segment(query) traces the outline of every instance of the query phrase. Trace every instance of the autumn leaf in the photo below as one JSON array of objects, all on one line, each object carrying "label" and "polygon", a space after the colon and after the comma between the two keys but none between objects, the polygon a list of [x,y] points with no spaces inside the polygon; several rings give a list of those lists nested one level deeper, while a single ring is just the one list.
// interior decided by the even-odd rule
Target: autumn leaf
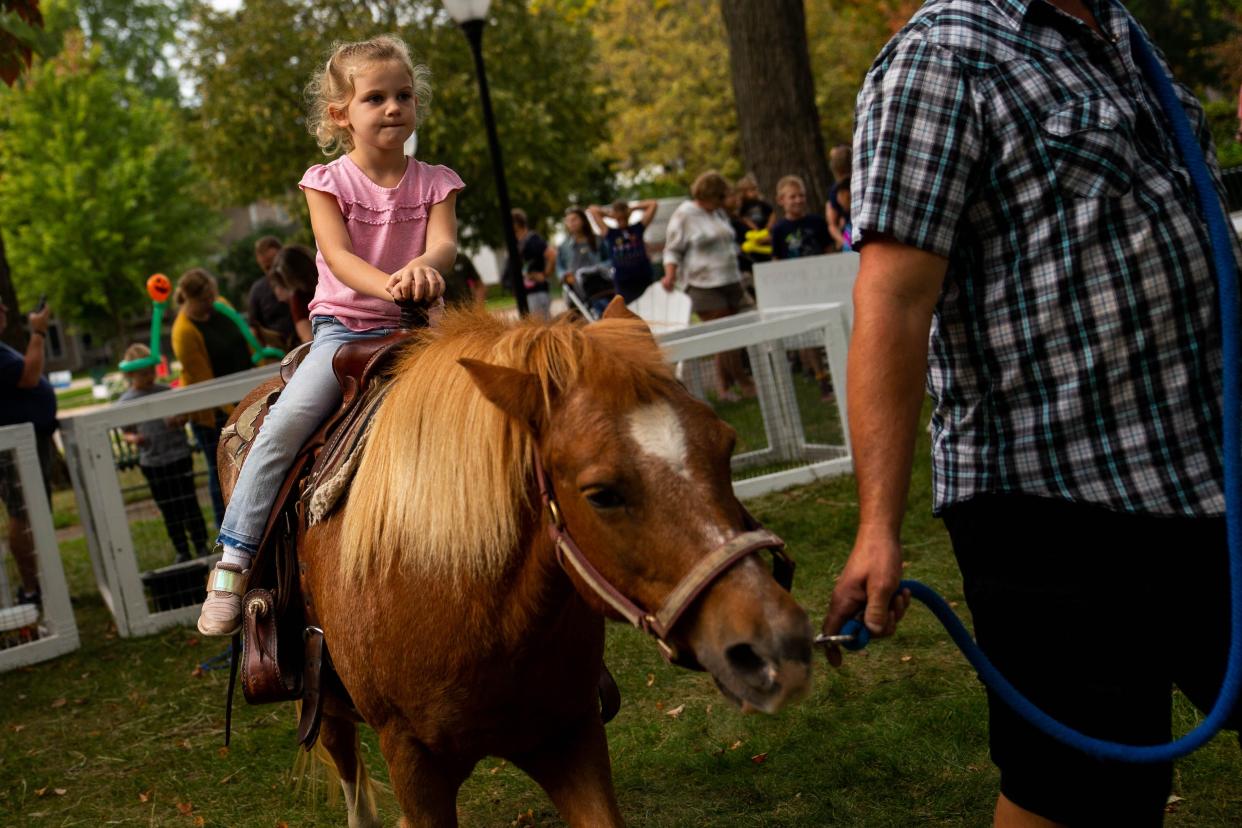
[{"label": "autumn leaf", "polygon": [[204,676],[205,672],[201,666],[197,666],[191,673],[191,677],[200,678]]},{"label": "autumn leaf", "polygon": [[226,758],[229,754],[229,746],[222,746],[217,749],[217,755],[221,758]]},{"label": "autumn leaf", "polygon": [[44,797],[48,793],[48,788],[47,786],[40,788],[35,790],[35,795],[40,798]]},{"label": "autumn leaf", "polygon": [[904,655],[899,658],[902,663],[909,663],[912,659],[912,655]]},{"label": "autumn leaf", "polygon": [[200,640],[196,637],[192,637],[186,640],[186,646],[192,647],[200,645]]},{"label": "autumn leaf", "polygon": [[736,740],[731,746],[730,744],[729,750],[732,751],[739,749],[742,746],[743,742],[742,740]]},{"label": "autumn leaf", "polygon": [[684,712],[685,706],[684,703],[674,708],[665,711],[665,715],[675,719],[679,717]]},{"label": "autumn leaf", "polygon": [[193,805],[189,802],[176,803],[178,804],[176,806],[179,812],[183,815],[189,816],[193,810]]},{"label": "autumn leaf", "polygon": [[54,794],[58,796],[63,796],[67,793],[67,789],[63,788],[55,788],[53,791]]},{"label": "autumn leaf", "polygon": [[14,733],[19,733],[23,730],[26,729],[26,725],[18,724],[10,724],[9,729]]},{"label": "autumn leaf", "polygon": [[205,820],[203,816],[197,815],[194,821],[194,825],[198,828],[202,828],[202,826],[205,826]]},{"label": "autumn leaf", "polygon": [[283,820],[281,820],[276,823],[275,828],[288,828],[288,823]]},{"label": "autumn leaf", "polygon": [[762,764],[766,761],[768,754],[767,752],[754,755],[751,758],[752,763],[757,764]]},{"label": "autumn leaf", "polygon": [[153,793],[153,789],[149,789],[144,792],[139,792],[138,796],[140,803],[145,803],[149,802]]},{"label": "autumn leaf", "polygon": [[654,685],[656,677],[654,673],[648,673],[646,680],[646,686],[651,687]]},{"label": "autumn leaf", "polygon": [[53,701],[50,706],[54,709],[60,708],[65,706],[68,702],[67,698],[61,697]]}]

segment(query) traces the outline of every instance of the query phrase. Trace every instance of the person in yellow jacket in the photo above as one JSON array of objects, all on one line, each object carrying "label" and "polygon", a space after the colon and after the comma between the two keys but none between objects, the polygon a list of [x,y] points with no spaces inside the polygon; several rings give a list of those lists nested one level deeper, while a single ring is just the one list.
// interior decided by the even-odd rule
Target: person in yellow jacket
[{"label": "person in yellow jacket", "polygon": [[[179,310],[172,327],[172,347],[177,360],[181,363],[181,384],[185,386],[252,368],[252,352],[244,335],[232,320],[214,308],[219,297],[216,279],[203,268],[194,268],[183,273],[178,281],[175,297]],[[220,433],[231,407],[220,407],[195,412],[189,416],[191,429],[206,459],[209,481],[209,489],[217,529],[225,513],[216,466],[216,454]]]}]

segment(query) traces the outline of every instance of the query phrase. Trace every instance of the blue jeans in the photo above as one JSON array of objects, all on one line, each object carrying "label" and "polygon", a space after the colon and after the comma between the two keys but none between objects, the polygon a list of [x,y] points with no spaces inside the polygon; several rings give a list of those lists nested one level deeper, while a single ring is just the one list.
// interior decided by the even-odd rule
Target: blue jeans
[{"label": "blue jeans", "polygon": [[210,426],[191,421],[191,430],[204,456],[207,472],[207,480],[215,527],[219,528],[223,519],[225,508],[221,491],[216,460],[220,433],[226,419],[218,408],[211,411],[215,424]]},{"label": "blue jeans", "polygon": [[219,539],[228,545],[253,554],[257,549],[279,489],[297,453],[305,442],[340,405],[341,392],[332,368],[332,360],[338,348],[345,343],[384,336],[392,332],[392,328],[381,328],[360,332],[352,331],[331,316],[317,316],[312,319],[313,337],[309,352],[268,413],[245,461],[223,519]]}]

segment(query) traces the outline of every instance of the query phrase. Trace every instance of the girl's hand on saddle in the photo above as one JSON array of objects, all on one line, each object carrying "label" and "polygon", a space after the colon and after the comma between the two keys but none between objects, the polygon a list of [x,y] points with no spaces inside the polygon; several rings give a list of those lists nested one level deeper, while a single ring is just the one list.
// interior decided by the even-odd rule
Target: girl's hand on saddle
[{"label": "girl's hand on saddle", "polygon": [[405,300],[420,302],[429,302],[439,298],[444,293],[445,283],[442,276],[436,269],[421,265],[409,264],[391,275],[385,288],[395,303]]}]

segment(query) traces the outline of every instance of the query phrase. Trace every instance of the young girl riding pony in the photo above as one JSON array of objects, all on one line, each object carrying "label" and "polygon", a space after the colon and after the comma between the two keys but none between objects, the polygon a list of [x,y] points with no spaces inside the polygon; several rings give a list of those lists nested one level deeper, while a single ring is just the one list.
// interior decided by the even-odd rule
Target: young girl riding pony
[{"label": "young girl riding pony", "polygon": [[367,41],[339,45],[307,90],[313,102],[309,126],[327,155],[342,149],[346,153],[328,164],[310,167],[299,183],[306,196],[317,249],[318,286],[309,307],[314,334],[310,351],[269,412],[240,473],[219,534],[224,556],[212,572],[198,624],[203,635],[231,635],[239,626],[247,573],[281,482],[302,444],[340,404],[340,390],[332,369],[332,356],[343,343],[391,334],[401,318],[397,300],[437,300],[445,290],[441,273],[452,268],[456,254],[455,197],[464,184],[452,170],[405,157],[403,150],[430,98],[427,67],[414,65],[404,44],[393,36],[381,36]]}]

